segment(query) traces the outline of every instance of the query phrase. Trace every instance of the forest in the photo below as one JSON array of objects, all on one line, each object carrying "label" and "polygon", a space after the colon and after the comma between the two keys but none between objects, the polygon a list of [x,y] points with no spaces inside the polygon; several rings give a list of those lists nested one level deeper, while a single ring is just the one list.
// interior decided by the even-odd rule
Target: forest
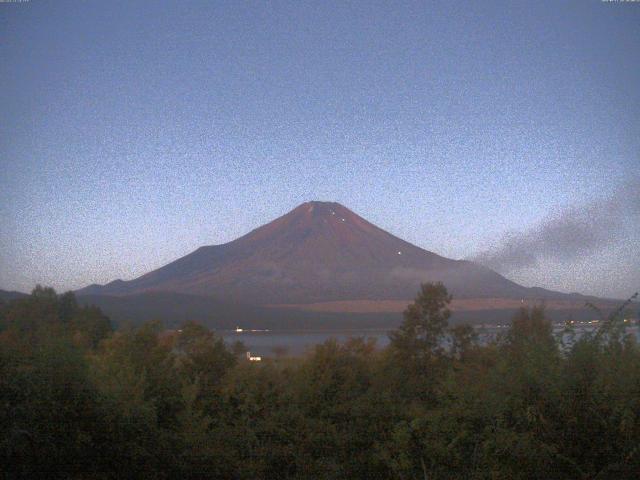
[{"label": "forest", "polygon": [[185,323],[179,330],[166,330],[158,321],[114,330],[109,319],[96,307],[80,306],[72,293],[57,294],[52,288],[37,287],[29,297],[0,303],[0,465],[3,478],[113,479],[117,478],[202,479],[637,479],[640,471],[640,350],[636,336],[628,331],[630,300],[605,317],[592,332],[576,332],[569,320],[562,335],[556,335],[542,305],[519,310],[508,329],[489,343],[480,343],[472,326],[449,324],[451,297],[442,284],[423,284],[399,328],[390,333],[390,346],[382,348],[360,337],[342,343],[327,341],[301,357],[279,357],[259,362],[247,362],[242,345],[226,345],[216,333],[194,322]]}]

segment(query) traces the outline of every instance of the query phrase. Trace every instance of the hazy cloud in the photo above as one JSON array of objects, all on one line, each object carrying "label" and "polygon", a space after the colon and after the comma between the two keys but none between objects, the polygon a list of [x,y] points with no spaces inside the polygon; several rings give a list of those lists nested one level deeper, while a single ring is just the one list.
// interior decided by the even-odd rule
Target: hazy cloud
[{"label": "hazy cloud", "polygon": [[568,208],[550,216],[534,228],[524,232],[509,234],[493,248],[476,256],[473,260],[496,270],[503,272],[525,267],[533,266],[543,259],[549,259],[557,261],[569,261],[598,251],[613,243],[624,241],[634,241],[640,244],[640,238],[630,239],[628,225],[639,225],[640,205],[640,179],[634,179],[616,190],[613,195],[585,205]]}]

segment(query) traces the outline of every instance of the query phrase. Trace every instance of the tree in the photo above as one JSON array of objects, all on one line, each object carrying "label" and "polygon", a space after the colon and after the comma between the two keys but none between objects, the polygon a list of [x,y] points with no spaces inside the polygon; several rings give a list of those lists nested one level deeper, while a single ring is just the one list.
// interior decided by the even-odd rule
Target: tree
[{"label": "tree", "polygon": [[178,356],[181,373],[192,381],[200,380],[202,388],[216,385],[224,375],[236,362],[235,356],[227,347],[221,337],[217,336],[207,328],[194,322],[187,322],[182,327],[175,344],[175,350]]},{"label": "tree", "polygon": [[520,353],[529,352],[535,347],[542,348],[544,354],[556,353],[557,347],[553,333],[553,328],[551,322],[546,318],[544,305],[538,305],[531,308],[527,307],[523,307],[513,316],[511,327],[503,338],[504,347],[509,351],[513,353]]},{"label": "tree", "polygon": [[[69,324],[66,326],[73,335],[74,342],[78,345],[93,349],[96,348],[101,341],[109,337],[113,331],[111,323],[108,317],[96,306],[88,306],[78,307],[75,303],[75,298],[70,291],[60,299],[71,294],[71,298],[66,300],[73,306],[73,315],[69,321],[65,319],[63,320]],[[65,305],[62,301],[60,305]]]},{"label": "tree", "polygon": [[468,356],[470,350],[477,344],[478,336],[475,330],[471,325],[464,324],[454,326],[450,329],[451,343],[451,353],[453,357],[463,360]]},{"label": "tree", "polygon": [[282,358],[287,356],[289,352],[289,347],[285,345],[277,345],[271,348],[272,351],[277,358]]},{"label": "tree", "polygon": [[[394,402],[390,403],[396,411],[394,430],[385,450],[391,459],[390,466],[395,469],[400,477],[411,471],[410,477],[423,471],[425,444],[418,440],[424,434],[418,433],[426,428],[423,424],[429,416],[428,412],[438,404],[438,388],[451,364],[450,358],[445,355],[442,345],[447,333],[448,320],[451,314],[448,306],[451,301],[451,297],[442,283],[424,283],[421,288],[414,302],[404,311],[404,320],[398,330],[390,334],[391,343],[382,373],[386,391],[393,392]],[[406,462],[399,460],[406,454]],[[394,465],[397,459],[403,465]]]},{"label": "tree", "polygon": [[239,340],[235,340],[230,347],[232,352],[235,356],[244,356],[246,353],[248,349],[246,345],[241,341]]},{"label": "tree", "polygon": [[403,314],[404,320],[398,330],[390,334],[391,346],[400,356],[414,361],[421,362],[433,356],[441,355],[442,351],[441,343],[445,335],[451,313],[448,307],[452,298],[448,293],[446,288],[441,282],[433,283],[423,283],[413,304],[409,305]]}]

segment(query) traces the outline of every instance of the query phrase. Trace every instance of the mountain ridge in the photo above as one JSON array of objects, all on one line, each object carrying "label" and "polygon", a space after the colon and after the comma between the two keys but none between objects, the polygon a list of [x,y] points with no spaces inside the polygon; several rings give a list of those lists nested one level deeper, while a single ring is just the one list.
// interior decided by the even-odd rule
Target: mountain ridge
[{"label": "mountain ridge", "polygon": [[177,260],[129,281],[115,280],[105,285],[91,285],[76,292],[81,295],[128,295],[152,292],[167,292],[214,297],[228,301],[260,305],[299,304],[351,300],[403,300],[412,299],[422,281],[442,281],[456,298],[485,298],[489,297],[554,299],[573,298],[571,294],[550,291],[537,287],[524,287],[483,266],[467,260],[452,260],[416,246],[385,231],[336,202],[311,201],[303,203],[286,214],[230,242],[218,245],[202,246]]}]

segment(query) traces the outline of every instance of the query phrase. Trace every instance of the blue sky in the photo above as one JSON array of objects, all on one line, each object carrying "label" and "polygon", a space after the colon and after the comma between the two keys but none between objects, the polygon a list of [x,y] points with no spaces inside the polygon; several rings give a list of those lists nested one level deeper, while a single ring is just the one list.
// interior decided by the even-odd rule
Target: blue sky
[{"label": "blue sky", "polygon": [[[453,258],[473,258],[483,252],[500,249],[505,237],[534,234],[557,214],[608,201],[638,177],[640,145],[640,3],[564,2],[63,2],[0,3],[0,288],[28,290],[40,282],[62,290],[139,275],[204,245],[225,243],[311,199],[338,201],[379,226],[419,246]],[[532,265],[496,269],[523,284],[602,295],[625,296],[640,289],[640,221],[632,213],[607,241],[565,257],[541,257]]]}]

